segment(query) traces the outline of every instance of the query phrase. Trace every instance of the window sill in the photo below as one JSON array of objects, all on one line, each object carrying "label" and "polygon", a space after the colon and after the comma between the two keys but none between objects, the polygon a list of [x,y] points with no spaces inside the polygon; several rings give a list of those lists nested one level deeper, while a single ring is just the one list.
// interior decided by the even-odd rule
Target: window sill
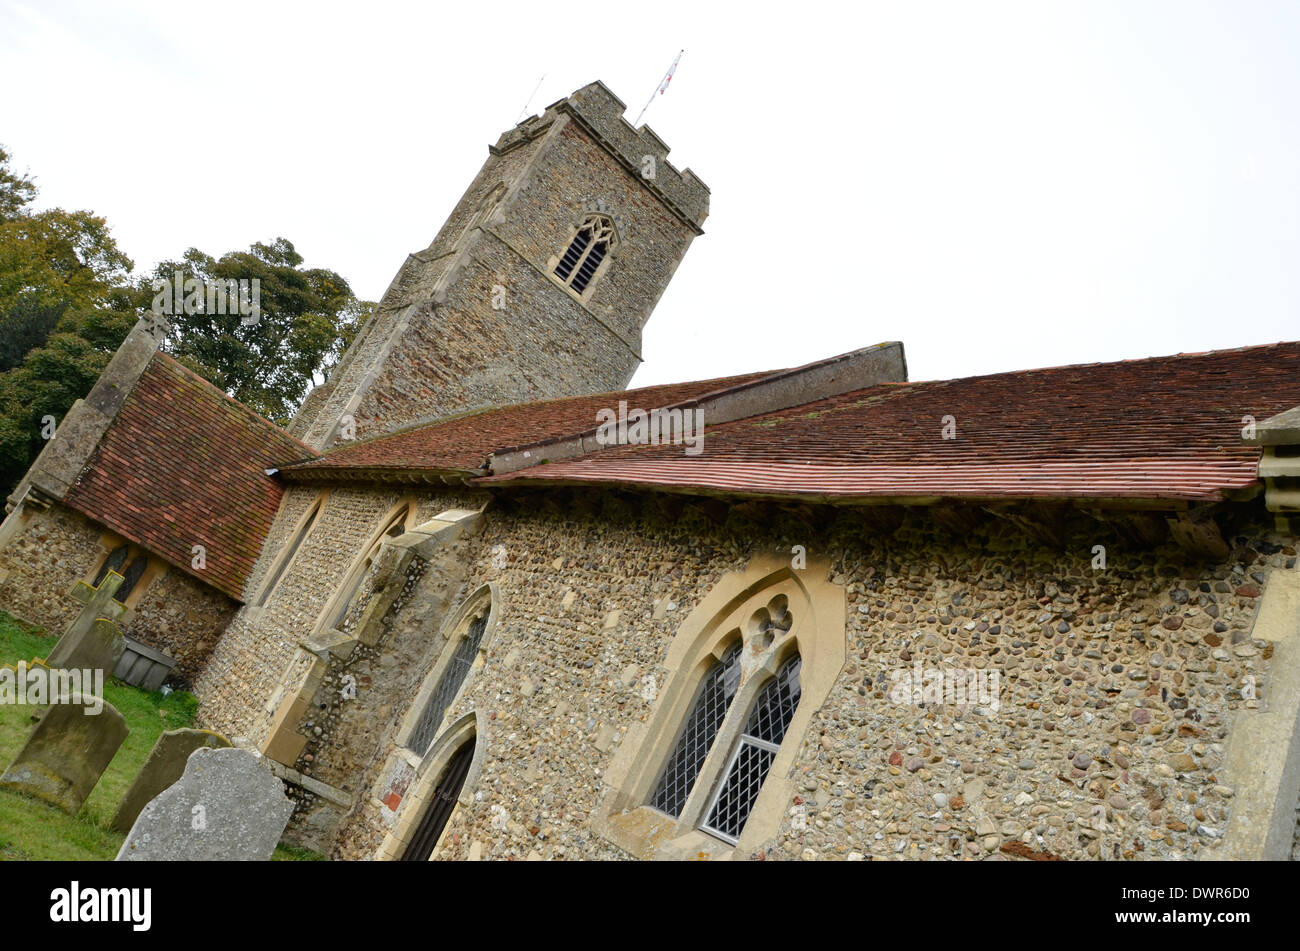
[{"label": "window sill", "polygon": [[596,831],[606,840],[639,859],[659,861],[731,860],[736,850],[722,841],[697,829],[678,833],[679,821],[649,806],[641,806],[613,816],[598,818],[595,823]]}]

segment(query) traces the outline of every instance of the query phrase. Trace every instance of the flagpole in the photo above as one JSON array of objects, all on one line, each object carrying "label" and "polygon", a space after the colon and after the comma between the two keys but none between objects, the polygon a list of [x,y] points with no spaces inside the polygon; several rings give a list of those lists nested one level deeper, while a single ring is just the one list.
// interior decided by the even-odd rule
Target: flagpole
[{"label": "flagpole", "polygon": [[517,124],[522,121],[528,113],[532,101],[545,78],[545,74],[543,74],[526,102],[524,107],[517,120]]},{"label": "flagpole", "polygon": [[644,116],[653,102],[656,94],[660,94],[664,91],[666,82],[670,80],[684,52],[682,48],[658,85],[635,122],[633,127],[639,127]]}]

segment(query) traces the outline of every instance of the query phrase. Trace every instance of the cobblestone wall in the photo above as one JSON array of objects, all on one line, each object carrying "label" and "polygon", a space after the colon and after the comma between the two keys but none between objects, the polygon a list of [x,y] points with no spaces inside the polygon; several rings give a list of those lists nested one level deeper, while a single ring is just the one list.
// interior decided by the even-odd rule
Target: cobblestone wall
[{"label": "cobblestone wall", "polygon": [[[910,515],[891,533],[849,511],[818,527],[772,508],[687,504],[679,515],[609,502],[593,509],[587,496],[582,513],[543,502],[512,510],[494,509],[468,550],[467,593],[488,580],[500,584],[503,600],[496,639],[449,717],[475,711],[486,756],[470,807],[456,809],[441,857],[617,857],[620,852],[591,831],[588,822],[603,796],[602,773],[629,727],[654,709],[640,687],[647,673],[663,683],[663,661],[676,627],[727,570],[739,570],[756,550],[827,552],[833,557],[832,581],[847,588],[849,663],[806,735],[798,739],[796,818],[789,818],[761,858],[968,858],[1037,853],[1069,858],[1190,857],[1219,843],[1233,792],[1219,781],[1225,738],[1237,710],[1267,693],[1270,647],[1249,637],[1267,570],[1295,564],[1294,539],[1275,537],[1257,524],[1229,528],[1232,555],[1220,564],[1200,564],[1174,546],[1134,547],[1104,525],[1081,517],[1063,551],[1043,546],[1010,523],[988,517],[958,535],[939,530],[925,512]],[[1001,679],[998,707],[893,701],[892,687],[919,662],[925,669],[997,670]],[[360,798],[334,853],[339,858],[371,857],[401,812],[382,804],[399,778],[389,769]],[[375,732],[390,742],[434,657],[426,657],[418,676],[404,670],[405,695]],[[416,617],[437,573],[425,573],[406,607]],[[1108,546],[1106,570],[1091,567],[1095,544]]]},{"label": "cobblestone wall", "polygon": [[100,545],[103,529],[75,511],[53,504],[46,511],[24,507],[21,525],[0,552],[0,609],[57,635],[82,611],[82,605],[66,595],[69,589],[92,570],[104,553]]},{"label": "cobblestone wall", "polygon": [[[23,526],[0,552],[0,608],[57,635],[83,610],[83,605],[66,594],[78,580],[87,580],[104,554],[105,529],[79,513],[55,504],[45,511],[28,510]],[[172,566],[159,576],[151,571],[142,583],[147,585],[122,623],[123,633],[178,660],[169,681],[182,686],[188,685],[198,673],[233,616],[237,604],[225,594],[207,586]]]},{"label": "cobblestone wall", "polygon": [[372,542],[399,503],[410,500],[415,507],[407,527],[419,524],[456,505],[456,498],[430,493],[408,495],[399,491],[377,491],[336,488],[324,495],[319,488],[295,485],[289,488],[248,587],[249,597],[259,591],[309,508],[323,497],[322,508],[288,570],[283,573],[264,605],[242,608],[216,646],[195,687],[201,702],[200,718],[204,726],[257,743],[264,739],[280,697],[306,674],[307,665],[299,644],[321,627],[323,611],[345,581],[356,560]]},{"label": "cobblestone wall", "polygon": [[125,634],[176,659],[177,663],[168,680],[177,686],[190,688],[239,608],[232,599],[171,567],[165,574],[151,583],[133,608],[133,615],[123,628]]}]

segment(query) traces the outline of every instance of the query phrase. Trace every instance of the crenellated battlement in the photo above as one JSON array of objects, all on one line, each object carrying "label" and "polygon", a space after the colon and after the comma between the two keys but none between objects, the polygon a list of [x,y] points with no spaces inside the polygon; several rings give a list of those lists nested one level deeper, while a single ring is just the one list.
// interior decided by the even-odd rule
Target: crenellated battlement
[{"label": "crenellated battlement", "polygon": [[[689,168],[679,172],[668,160],[669,147],[647,124],[635,129],[623,116],[627,106],[601,82],[595,81],[547,107],[543,114],[530,117],[502,135],[491,151],[495,154],[503,154],[545,132],[560,114],[574,117],[606,148],[634,173],[676,213],[696,228],[703,224],[709,213],[709,189]],[[647,155],[654,158],[653,177],[646,177],[642,172]]]}]

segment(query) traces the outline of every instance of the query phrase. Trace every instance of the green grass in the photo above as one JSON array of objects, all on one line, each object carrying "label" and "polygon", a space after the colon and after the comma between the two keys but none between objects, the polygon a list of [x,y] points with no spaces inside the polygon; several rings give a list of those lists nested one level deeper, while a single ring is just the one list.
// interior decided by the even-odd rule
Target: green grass
[{"label": "green grass", "polygon": [[[10,790],[0,789],[0,860],[111,860],[117,853],[125,836],[106,827],[161,732],[192,726],[199,701],[191,693],[176,691],[164,697],[160,692],[148,692],[111,679],[104,685],[104,696],[124,717],[131,731],[78,814],[72,817],[51,805]],[[57,639],[0,612],[0,665],[46,657]],[[0,705],[0,768],[11,762],[25,742],[32,725],[30,706]],[[315,853],[282,844],[276,851],[274,859],[295,861],[320,859]]]}]

